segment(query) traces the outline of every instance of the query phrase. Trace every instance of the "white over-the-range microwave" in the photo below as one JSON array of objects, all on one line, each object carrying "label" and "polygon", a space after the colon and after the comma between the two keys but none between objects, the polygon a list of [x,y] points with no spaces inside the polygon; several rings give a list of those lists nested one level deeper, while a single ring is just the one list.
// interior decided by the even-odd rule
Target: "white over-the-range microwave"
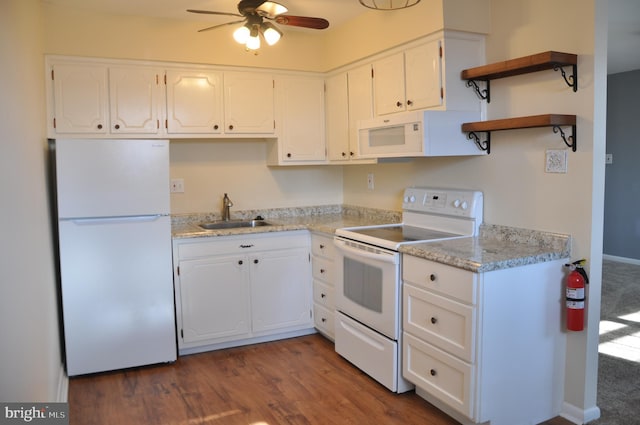
[{"label": "white over-the-range microwave", "polygon": [[480,121],[482,114],[478,111],[451,111],[421,110],[382,116],[358,122],[358,156],[364,158],[384,158],[403,157],[483,155],[487,153],[479,149],[476,145],[461,129],[461,125],[466,122]]}]

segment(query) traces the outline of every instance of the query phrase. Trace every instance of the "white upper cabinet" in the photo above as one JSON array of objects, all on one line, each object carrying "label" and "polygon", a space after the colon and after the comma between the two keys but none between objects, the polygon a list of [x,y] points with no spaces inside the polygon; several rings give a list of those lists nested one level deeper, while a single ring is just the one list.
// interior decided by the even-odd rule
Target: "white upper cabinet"
[{"label": "white upper cabinet", "polygon": [[123,66],[119,67],[93,63],[63,63],[51,66],[51,75],[53,86],[53,108],[51,120],[51,135],[75,134],[92,135],[157,135],[160,130],[160,112],[162,92],[160,81],[160,70],[151,67]]},{"label": "white upper cabinet", "polygon": [[373,62],[375,111],[378,116],[402,111],[422,109],[442,105],[442,85],[441,70],[440,41],[436,40],[384,58]]},{"label": "white upper cabinet", "polygon": [[368,64],[328,78],[325,83],[326,87],[326,119],[328,154],[330,162],[343,164],[358,163],[376,163],[371,159],[358,159],[357,145],[358,141],[358,134],[357,125],[359,120],[372,118],[373,105],[372,100],[372,84],[371,65]]},{"label": "white upper cabinet", "polygon": [[278,76],[275,81],[276,93],[276,115],[277,141],[272,141],[269,147],[268,160],[269,165],[294,165],[314,163],[324,163],[326,159],[325,126],[324,113],[324,80],[319,77],[295,76]]},{"label": "white upper cabinet", "polygon": [[275,125],[274,110],[274,87],[273,77],[269,74],[253,72],[224,72],[225,133],[232,134],[273,134]]},{"label": "white upper cabinet", "polygon": [[51,79],[53,83],[53,109],[50,124],[56,134],[72,133],[85,134],[107,134],[108,130],[108,71],[105,66],[92,64],[57,64],[51,67]]},{"label": "white upper cabinet", "polygon": [[218,134],[222,133],[224,123],[223,116],[222,84],[223,80],[222,72],[202,70],[166,70],[167,112],[167,119],[166,126],[168,134]]},{"label": "white upper cabinet", "polygon": [[109,67],[109,74],[110,132],[114,134],[158,134],[160,130],[160,118],[159,113],[162,95],[160,83],[162,73],[160,69],[141,67]]}]

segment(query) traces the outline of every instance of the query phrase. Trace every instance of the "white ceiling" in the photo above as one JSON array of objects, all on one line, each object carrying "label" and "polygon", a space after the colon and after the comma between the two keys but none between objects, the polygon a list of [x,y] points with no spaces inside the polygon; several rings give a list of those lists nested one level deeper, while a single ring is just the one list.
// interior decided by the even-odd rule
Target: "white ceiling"
[{"label": "white ceiling", "polygon": [[[226,16],[204,15],[188,13],[185,9],[198,9],[236,13],[238,0],[41,0],[46,3],[85,9],[103,13],[146,16],[164,18],[201,21],[205,27],[228,22],[234,17]],[[608,73],[616,73],[640,69],[640,0],[609,0]],[[289,8],[289,15],[319,17],[327,19],[330,23],[330,28],[337,26],[368,10],[359,4],[358,0],[277,0]],[[287,30],[317,31],[291,27]]]}]

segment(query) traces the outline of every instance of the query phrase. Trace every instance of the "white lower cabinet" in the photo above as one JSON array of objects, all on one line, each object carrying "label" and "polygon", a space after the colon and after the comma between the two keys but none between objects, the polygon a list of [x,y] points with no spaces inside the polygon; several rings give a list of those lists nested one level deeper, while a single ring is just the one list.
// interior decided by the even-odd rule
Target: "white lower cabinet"
[{"label": "white lower cabinet", "polygon": [[220,237],[179,239],[174,241],[174,274],[179,354],[186,354],[316,332],[313,328],[309,236],[307,231],[296,231]]},{"label": "white lower cabinet", "polygon": [[567,259],[480,273],[476,273],[404,254],[403,262],[403,377],[417,386],[415,392],[463,424],[520,425],[540,423],[558,415],[562,406],[564,378],[566,338],[562,330],[562,293],[563,265]]},{"label": "white lower cabinet", "polygon": [[312,247],[313,300],[314,317],[315,327],[326,337],[335,341],[335,332],[334,328],[335,320],[335,297],[334,293],[335,281],[335,248],[333,242],[333,237],[322,233],[312,233],[311,239]]}]

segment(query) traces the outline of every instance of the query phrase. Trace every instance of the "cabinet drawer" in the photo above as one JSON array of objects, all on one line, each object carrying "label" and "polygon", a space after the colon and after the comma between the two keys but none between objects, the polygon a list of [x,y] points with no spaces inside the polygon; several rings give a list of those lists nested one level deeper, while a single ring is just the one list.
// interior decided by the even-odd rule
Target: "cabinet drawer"
[{"label": "cabinet drawer", "polygon": [[333,238],[326,236],[318,235],[313,233],[312,240],[312,253],[316,256],[321,256],[333,260],[336,256],[335,247],[333,242]]},{"label": "cabinet drawer", "polygon": [[313,285],[313,298],[315,302],[323,306],[332,310],[335,309],[334,288],[321,282],[314,280]]},{"label": "cabinet drawer", "polygon": [[334,286],[334,271],[335,267],[333,262],[326,259],[317,257],[313,257],[312,266],[314,279],[317,279],[322,281],[329,285]]},{"label": "cabinet drawer", "polygon": [[476,309],[433,293],[405,284],[403,288],[403,330],[444,350],[469,362],[474,358],[475,337]]},{"label": "cabinet drawer", "polygon": [[457,411],[470,418],[472,418],[474,394],[474,381],[475,367],[452,356],[420,340],[405,332],[403,344],[403,376],[408,380]]},{"label": "cabinet drawer", "polygon": [[315,302],[313,306],[314,315],[314,319],[315,327],[324,334],[328,336],[332,339],[336,338],[335,337],[334,320],[334,310],[325,308]]},{"label": "cabinet drawer", "polygon": [[408,255],[403,255],[403,280],[422,288],[455,298],[469,304],[475,304],[477,299],[478,275],[475,273]]},{"label": "cabinet drawer", "polygon": [[202,238],[181,239],[174,242],[174,252],[177,252],[177,258],[182,259],[206,257],[215,255],[239,253],[244,253],[248,254],[252,252],[285,249],[309,246],[309,237],[307,231],[296,231],[292,232],[275,232],[253,233],[244,235],[214,236]]}]

